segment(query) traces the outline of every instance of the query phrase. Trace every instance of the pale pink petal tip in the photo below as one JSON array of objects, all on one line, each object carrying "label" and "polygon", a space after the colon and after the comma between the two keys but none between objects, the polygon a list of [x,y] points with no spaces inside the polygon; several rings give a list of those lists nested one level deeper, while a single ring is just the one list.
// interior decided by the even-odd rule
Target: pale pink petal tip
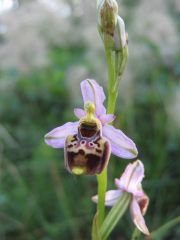
[{"label": "pale pink petal tip", "polygon": [[115,128],[112,126],[108,125],[104,125],[103,128],[103,135],[110,141],[111,145],[112,153],[117,156],[123,158],[127,159],[131,159],[137,157],[138,152],[136,147],[135,143],[120,130]]},{"label": "pale pink petal tip", "polygon": [[[108,206],[114,206],[114,205],[122,195],[122,191],[118,190],[110,190],[106,192],[105,197],[105,205]],[[92,201],[96,203],[98,202],[98,196],[96,195],[92,197]]]},{"label": "pale pink petal tip", "polygon": [[137,228],[146,235],[150,235],[149,231],[146,225],[143,215],[142,215],[140,207],[136,199],[134,197],[131,203],[130,210],[132,219]]},{"label": "pale pink petal tip", "polygon": [[142,221],[138,219],[134,219],[134,223],[139,230],[146,235],[150,235],[150,233],[145,223],[146,222],[140,222]]},{"label": "pale pink petal tip", "polygon": [[118,189],[119,190],[110,190],[106,192],[105,199],[105,205],[108,206],[114,206],[118,200],[122,195],[123,193],[122,191]]},{"label": "pale pink petal tip", "polygon": [[77,133],[78,124],[80,124],[77,122],[69,122],[61,126],[54,129],[45,135],[45,143],[49,145],[54,148],[63,148],[64,146],[65,141],[67,136],[69,135],[73,135]]}]

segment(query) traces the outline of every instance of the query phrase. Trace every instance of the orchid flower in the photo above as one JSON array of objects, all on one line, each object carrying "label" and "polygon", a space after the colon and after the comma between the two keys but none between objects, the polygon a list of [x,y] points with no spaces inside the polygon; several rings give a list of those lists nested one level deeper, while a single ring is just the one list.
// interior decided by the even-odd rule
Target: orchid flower
[{"label": "orchid flower", "polygon": [[[148,235],[150,234],[148,229],[145,223],[144,217],[143,217],[146,212],[149,203],[149,199],[147,195],[143,191],[141,183],[144,177],[144,168],[143,163],[139,160],[138,160],[133,163],[128,165],[125,170],[120,179],[115,179],[115,185],[116,185],[118,189],[116,190],[110,190],[106,192],[105,201],[105,205],[108,206],[114,206],[118,200],[122,197],[123,193],[126,192],[131,193],[132,197],[130,205],[130,209],[131,217],[134,223],[139,230],[145,234]],[[92,200],[97,203],[98,201],[98,197],[97,195],[93,197],[92,196]]]},{"label": "orchid flower", "polygon": [[79,119],[79,121],[73,122],[68,122],[61,126],[54,129],[45,135],[45,142],[53,148],[64,148],[65,156],[65,165],[67,169],[75,174],[83,174],[92,175],[101,173],[103,169],[107,166],[109,159],[111,153],[119,157],[130,159],[137,157],[138,152],[136,146],[133,141],[129,138],[121,131],[107,124],[114,120],[115,116],[111,114],[107,114],[103,103],[105,99],[105,95],[102,87],[94,80],[87,79],[81,82],[81,90],[84,103],[84,109],[76,108],[74,109],[74,113]]}]

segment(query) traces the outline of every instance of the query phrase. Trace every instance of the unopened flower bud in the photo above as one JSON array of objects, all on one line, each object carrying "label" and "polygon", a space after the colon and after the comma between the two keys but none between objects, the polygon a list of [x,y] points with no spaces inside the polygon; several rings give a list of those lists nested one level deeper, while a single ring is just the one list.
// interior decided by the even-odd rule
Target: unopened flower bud
[{"label": "unopened flower bud", "polygon": [[119,16],[117,17],[117,21],[114,37],[114,43],[115,47],[114,45],[115,50],[114,48],[115,51],[119,51],[123,49],[127,44],[127,34],[125,30],[125,25],[123,19]]},{"label": "unopened flower bud", "polygon": [[116,1],[117,0],[99,0],[97,4],[98,16],[98,23],[100,28],[103,33],[110,34],[112,37],[114,34],[114,33],[116,26],[118,14],[118,5]]}]

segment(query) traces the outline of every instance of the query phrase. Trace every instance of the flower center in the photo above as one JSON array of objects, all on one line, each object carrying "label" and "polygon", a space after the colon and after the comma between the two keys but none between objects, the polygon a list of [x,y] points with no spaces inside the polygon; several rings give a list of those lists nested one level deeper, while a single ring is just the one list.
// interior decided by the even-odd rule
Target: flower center
[{"label": "flower center", "polygon": [[100,121],[95,115],[95,107],[94,103],[90,102],[86,102],[85,107],[84,106],[86,113],[85,117],[84,117],[80,119],[79,128],[80,132],[82,136],[82,137],[89,138],[93,137],[97,132],[101,131],[102,127],[102,125]]}]

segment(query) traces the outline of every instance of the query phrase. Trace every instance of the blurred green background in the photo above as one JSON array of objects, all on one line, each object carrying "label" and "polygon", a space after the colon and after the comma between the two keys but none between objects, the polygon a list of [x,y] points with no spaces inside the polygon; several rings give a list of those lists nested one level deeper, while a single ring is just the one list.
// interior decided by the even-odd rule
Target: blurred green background
[{"label": "blurred green background", "polygon": [[[44,135],[53,128],[62,124],[76,119],[73,113],[73,107],[83,107],[79,84],[84,78],[95,78],[106,90],[107,82],[107,71],[103,47],[96,28],[96,1],[80,0],[53,0],[19,1],[19,7],[16,0],[15,9],[2,8],[2,0],[0,4],[0,240],[64,240],[68,239],[79,240],[86,240],[90,239],[92,217],[95,212],[95,206],[91,201],[91,196],[96,194],[96,178],[83,176],[77,177],[70,174],[64,168],[63,150],[51,148],[44,143]],[[130,53],[129,62],[120,87],[116,115],[115,125],[120,128],[137,143],[139,151],[139,158],[145,163],[146,179],[143,186],[150,198],[150,204],[146,217],[147,224],[150,230],[154,230],[169,220],[179,215],[179,209],[180,128],[180,2],[176,0],[137,0],[119,0],[119,13],[124,18],[129,36],[129,49]],[[134,227],[127,211],[123,220],[116,228],[112,235],[111,240],[124,240],[129,239]],[[109,165],[109,188],[114,187],[113,179],[120,176],[123,170],[129,161],[117,158],[112,156]],[[180,229],[176,226],[160,239],[180,240]]]}]

